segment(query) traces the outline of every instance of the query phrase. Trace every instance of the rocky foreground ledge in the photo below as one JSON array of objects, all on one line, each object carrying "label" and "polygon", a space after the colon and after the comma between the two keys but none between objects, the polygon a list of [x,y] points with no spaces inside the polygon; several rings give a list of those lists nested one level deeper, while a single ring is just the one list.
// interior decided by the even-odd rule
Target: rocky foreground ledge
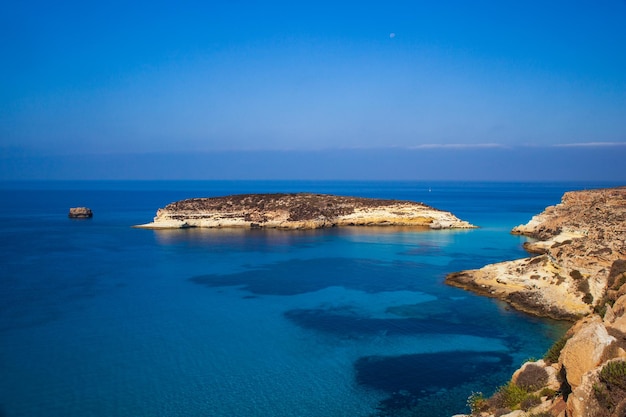
[{"label": "rocky foreground ledge", "polygon": [[532,218],[530,222],[513,229],[513,233],[526,235],[536,239],[524,245],[526,249],[538,256],[486,266],[481,269],[450,274],[445,280],[450,284],[506,300],[519,309],[539,315],[557,318],[578,319],[568,332],[546,354],[543,360],[526,363],[514,373],[509,383],[502,386],[489,398],[475,392],[468,400],[473,416],[492,417],[626,417],[626,187],[608,189],[564,193],[561,203]]},{"label": "rocky foreground ledge", "polygon": [[188,199],[172,203],[158,210],[153,222],[134,227],[159,229],[195,227],[212,228],[238,227],[243,228],[314,229],[341,226],[412,226],[436,229],[471,228],[476,227],[459,219],[451,213],[433,208],[422,203],[406,201],[376,199],[305,193],[293,193],[291,194],[250,194],[221,197]]},{"label": "rocky foreground ledge", "polygon": [[526,224],[515,227],[511,233],[524,235],[537,239],[524,244],[526,250],[537,256],[489,265],[477,270],[462,271],[448,275],[446,280],[448,284],[505,300],[516,308],[533,314],[560,319],[575,319],[590,313],[603,299],[609,286],[621,270],[617,265],[626,258],[626,187],[570,192],[565,193],[560,204],[546,208],[544,212],[534,217]]}]

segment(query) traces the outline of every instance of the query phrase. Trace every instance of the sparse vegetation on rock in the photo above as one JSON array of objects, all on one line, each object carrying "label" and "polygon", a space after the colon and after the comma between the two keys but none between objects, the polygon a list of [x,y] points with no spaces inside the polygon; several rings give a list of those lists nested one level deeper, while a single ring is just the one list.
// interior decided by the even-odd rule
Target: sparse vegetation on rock
[{"label": "sparse vegetation on rock", "polygon": [[547,384],[549,376],[545,368],[536,364],[529,364],[519,373],[516,379],[516,384],[522,388],[530,392],[538,390],[542,388]]},{"label": "sparse vegetation on rock", "polygon": [[626,361],[620,359],[608,362],[602,367],[598,375],[599,382],[593,384],[593,393],[601,409],[598,413],[599,417],[623,417],[626,413]]},{"label": "sparse vegetation on rock", "polygon": [[626,391],[626,361],[622,360],[618,360],[616,361],[612,361],[603,366],[601,370],[599,375],[602,382],[609,387],[619,389]]},{"label": "sparse vegetation on rock", "polygon": [[491,408],[498,409],[506,408],[511,410],[520,408],[521,402],[528,398],[529,392],[523,388],[511,382],[500,387],[488,401]]},{"label": "sparse vegetation on rock", "polygon": [[565,193],[560,204],[545,209],[543,213],[533,217],[528,223],[514,228],[513,233],[529,236],[535,239],[524,244],[526,250],[538,256],[490,265],[477,270],[464,271],[448,275],[445,280],[449,284],[508,301],[513,307],[529,313],[558,319],[575,320],[592,312],[603,309],[605,294],[610,300],[612,288],[618,288],[626,282],[626,194],[626,187],[608,189],[590,190]]},{"label": "sparse vegetation on rock", "polygon": [[544,356],[544,360],[550,364],[558,362],[561,351],[565,345],[567,341],[571,336],[566,334],[554,343],[546,353]]},{"label": "sparse vegetation on rock", "polygon": [[521,401],[520,405],[520,409],[527,411],[541,404],[542,402],[541,398],[537,395],[533,394],[531,394]]},{"label": "sparse vegetation on rock", "polygon": [[[550,309],[573,313],[581,304],[585,304],[588,312],[578,319],[569,331],[546,352],[543,362],[527,363],[514,374],[510,383],[502,387],[490,398],[484,399],[480,404],[487,403],[488,409],[481,409],[473,415],[484,417],[494,417],[502,415],[520,417],[626,417],[626,188],[565,193],[561,204],[548,208],[525,225],[516,228],[516,233],[525,234],[539,240],[523,245],[529,252],[542,254],[536,257],[486,267],[480,270],[459,272],[451,275],[451,281],[462,282],[464,287],[481,293],[505,299],[518,308],[538,314],[554,317]],[[542,282],[548,283],[547,287],[539,287]],[[508,286],[515,289],[507,291]]]},{"label": "sparse vegetation on rock", "polygon": [[187,199],[172,203],[159,210],[152,223],[136,226],[146,228],[173,228],[196,227],[216,228],[223,227],[300,229],[311,229],[341,226],[412,226],[436,229],[461,228],[473,228],[474,226],[457,218],[450,213],[417,202],[341,196],[307,193],[293,193],[289,194],[251,194],[220,197]]}]

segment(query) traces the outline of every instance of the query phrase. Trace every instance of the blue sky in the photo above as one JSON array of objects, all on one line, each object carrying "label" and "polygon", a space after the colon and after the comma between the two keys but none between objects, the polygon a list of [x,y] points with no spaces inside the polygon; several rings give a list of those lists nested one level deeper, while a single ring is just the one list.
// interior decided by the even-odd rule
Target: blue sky
[{"label": "blue sky", "polygon": [[523,2],[477,1],[249,2],[39,2],[7,2],[0,14],[0,179],[126,179],[478,179],[626,180],[626,171],[620,162],[626,158],[626,0]]}]

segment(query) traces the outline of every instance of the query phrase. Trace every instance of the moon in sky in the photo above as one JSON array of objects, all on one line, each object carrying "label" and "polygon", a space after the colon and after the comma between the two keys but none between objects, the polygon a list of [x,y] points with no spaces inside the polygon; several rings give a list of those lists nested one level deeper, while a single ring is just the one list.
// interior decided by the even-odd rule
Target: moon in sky
[{"label": "moon in sky", "polygon": [[395,38],[396,34],[393,32],[392,31],[389,35],[389,36],[391,39]]}]

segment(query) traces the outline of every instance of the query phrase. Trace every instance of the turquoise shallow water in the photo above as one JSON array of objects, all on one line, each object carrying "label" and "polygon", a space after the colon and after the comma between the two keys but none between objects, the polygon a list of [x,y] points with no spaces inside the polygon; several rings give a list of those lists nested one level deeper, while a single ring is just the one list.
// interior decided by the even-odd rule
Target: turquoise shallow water
[{"label": "turquoise shallow water", "polygon": [[[313,182],[54,182],[0,184],[0,369],[0,416],[336,416],[399,415],[407,409],[419,416],[445,416],[465,411],[465,400],[472,391],[490,391],[506,381],[512,371],[528,357],[538,357],[563,333],[565,325],[512,312],[504,304],[443,285],[446,273],[524,256],[522,238],[509,235],[509,229],[558,201],[564,190],[611,184],[568,184]],[[182,198],[246,192],[270,192],[307,191],[424,201],[483,227],[467,231],[418,231],[404,228],[336,229],[319,231],[207,230],[158,231],[134,229],[129,226],[149,221],[159,207]],[[94,219],[79,221],[66,218],[68,207],[86,204],[94,210]]]}]

